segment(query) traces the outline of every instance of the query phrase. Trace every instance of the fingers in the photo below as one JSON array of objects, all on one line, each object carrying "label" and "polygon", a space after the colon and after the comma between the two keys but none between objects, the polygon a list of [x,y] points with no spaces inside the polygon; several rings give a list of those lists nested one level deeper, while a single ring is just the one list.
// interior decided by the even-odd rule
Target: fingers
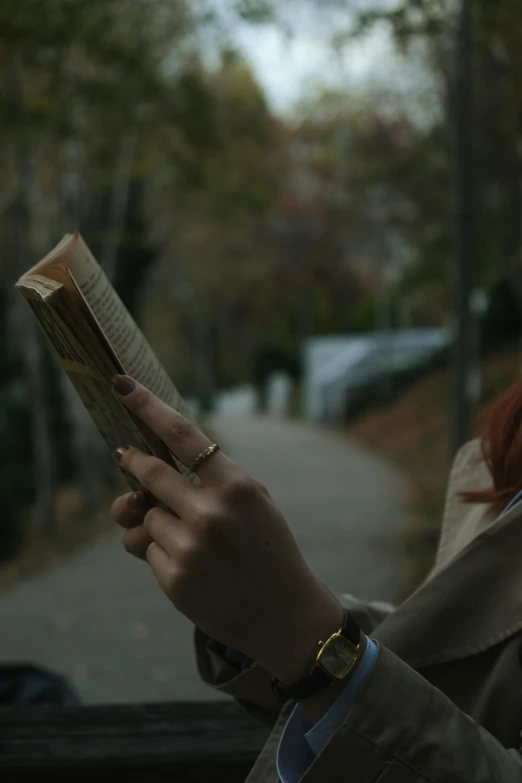
[{"label": "fingers", "polygon": [[[183,534],[181,520],[170,513],[159,508],[148,505],[146,497],[140,493],[135,493],[140,495],[145,509],[137,516],[131,517],[127,516],[127,503],[132,494],[132,492],[117,499],[113,505],[117,507],[116,514],[113,514],[117,522],[126,528],[123,538],[123,545],[127,552],[141,559],[146,559],[146,552],[153,540],[160,544],[163,549],[172,554],[176,550],[177,544],[176,538]],[[118,506],[123,507],[122,512],[118,511]]]},{"label": "fingers", "polygon": [[110,513],[114,520],[120,525],[125,528],[131,528],[141,524],[145,515],[151,506],[151,501],[141,492],[131,492],[123,495],[117,498],[112,504]]},{"label": "fingers", "polygon": [[169,596],[170,587],[172,580],[175,568],[167,553],[162,548],[159,544],[153,541],[148,548],[146,554],[146,558],[160,586],[166,595]]},{"label": "fingers", "polygon": [[183,522],[172,514],[155,506],[147,512],[142,524],[126,530],[123,537],[123,545],[127,552],[141,559],[147,559],[147,551],[152,543],[156,543],[171,557],[175,557],[183,541],[187,538]]},{"label": "fingers", "polygon": [[[196,458],[211,445],[210,440],[185,418],[160,400],[141,384],[126,376],[117,375],[113,379],[113,387],[118,397],[132,412],[152,429],[183,464],[189,467]],[[196,473],[204,483],[219,483],[226,478],[234,463],[220,452],[216,452],[201,464]]]},{"label": "fingers", "polygon": [[125,531],[123,537],[123,545],[126,551],[138,558],[144,560],[146,559],[147,550],[152,542],[153,541],[144,525],[141,524]]},{"label": "fingers", "polygon": [[157,500],[162,502],[170,508],[177,516],[182,517],[192,509],[198,488],[185,479],[180,473],[160,459],[145,454],[138,449],[130,448],[121,448],[116,451],[116,457],[124,469],[136,477],[143,489],[152,494]]},{"label": "fingers", "polygon": [[148,512],[144,522],[144,525],[151,539],[157,543],[171,556],[174,554],[176,547],[176,539],[179,535],[184,523],[166,511],[160,508],[154,508]]}]

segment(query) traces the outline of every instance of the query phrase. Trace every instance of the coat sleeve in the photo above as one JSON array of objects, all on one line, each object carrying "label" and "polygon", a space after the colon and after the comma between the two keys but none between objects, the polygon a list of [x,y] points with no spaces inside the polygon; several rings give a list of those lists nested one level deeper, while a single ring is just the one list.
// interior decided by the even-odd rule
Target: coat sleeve
[{"label": "coat sleeve", "polygon": [[214,688],[235,698],[246,710],[250,715],[263,724],[273,726],[281,710],[282,705],[271,690],[271,677],[266,670],[254,662],[242,672],[225,658],[214,641],[196,627],[195,632],[195,640],[196,662],[199,674],[204,682]]},{"label": "coat sleeve", "polygon": [[[195,629],[195,647],[198,672],[205,683],[233,697],[257,720],[269,726],[273,725],[282,708],[282,704],[271,691],[271,676],[262,667],[254,663],[245,670],[241,672],[222,655],[218,645],[199,629]],[[366,603],[348,594],[339,596],[340,603],[348,609],[355,620],[361,626],[365,633],[371,633],[393,609],[392,605],[376,602]]]},{"label": "coat sleeve", "polygon": [[302,783],[424,783],[522,783],[522,761],[517,750],[507,750],[489,733],[456,707],[445,695],[388,650],[381,648],[371,673],[360,690],[344,722],[302,778]]},{"label": "coat sleeve", "polygon": [[383,602],[365,602],[350,594],[345,593],[338,596],[338,598],[343,607],[347,609],[352,617],[359,625],[368,636],[396,609],[393,605]]}]

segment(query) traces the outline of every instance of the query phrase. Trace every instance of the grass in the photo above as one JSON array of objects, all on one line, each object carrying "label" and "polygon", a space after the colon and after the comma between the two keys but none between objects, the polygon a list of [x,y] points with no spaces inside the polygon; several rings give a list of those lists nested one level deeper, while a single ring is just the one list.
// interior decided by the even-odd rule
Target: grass
[{"label": "grass", "polygon": [[[409,477],[409,494],[404,531],[407,592],[411,592],[424,578],[432,565],[438,540],[451,457],[450,435],[451,431],[451,381],[449,371],[441,371],[427,376],[385,407],[369,412],[348,427],[348,433],[376,452],[380,453],[398,465]],[[483,367],[483,401],[473,414],[472,435],[477,436],[481,433],[485,416],[492,400],[521,376],[521,358],[518,348],[510,348],[485,361]]]}]

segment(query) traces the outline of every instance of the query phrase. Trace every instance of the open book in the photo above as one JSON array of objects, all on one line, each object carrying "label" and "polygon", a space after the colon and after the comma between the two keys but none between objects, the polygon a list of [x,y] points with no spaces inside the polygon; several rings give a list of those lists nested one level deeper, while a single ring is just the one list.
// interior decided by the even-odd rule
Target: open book
[{"label": "open book", "polygon": [[[100,433],[113,453],[118,446],[131,445],[162,458],[188,477],[194,478],[192,473],[173,456],[159,438],[145,425],[130,413],[111,391],[111,379],[116,374],[127,374],[142,383],[167,404],[190,419],[187,407],[142,333],[79,234],[67,235],[47,256],[20,278],[16,286],[30,306],[54,352],[68,375]],[[134,478],[124,472],[132,487],[137,487]]]}]

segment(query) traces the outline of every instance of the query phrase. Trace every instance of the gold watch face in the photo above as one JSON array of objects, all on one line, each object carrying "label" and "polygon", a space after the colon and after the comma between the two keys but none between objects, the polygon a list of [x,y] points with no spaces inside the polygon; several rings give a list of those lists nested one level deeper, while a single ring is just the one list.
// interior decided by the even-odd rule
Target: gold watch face
[{"label": "gold watch face", "polygon": [[341,680],[345,678],[356,663],[358,656],[358,649],[347,639],[338,633],[332,636],[325,644],[322,648],[317,659],[317,665],[327,673],[331,677]]}]

